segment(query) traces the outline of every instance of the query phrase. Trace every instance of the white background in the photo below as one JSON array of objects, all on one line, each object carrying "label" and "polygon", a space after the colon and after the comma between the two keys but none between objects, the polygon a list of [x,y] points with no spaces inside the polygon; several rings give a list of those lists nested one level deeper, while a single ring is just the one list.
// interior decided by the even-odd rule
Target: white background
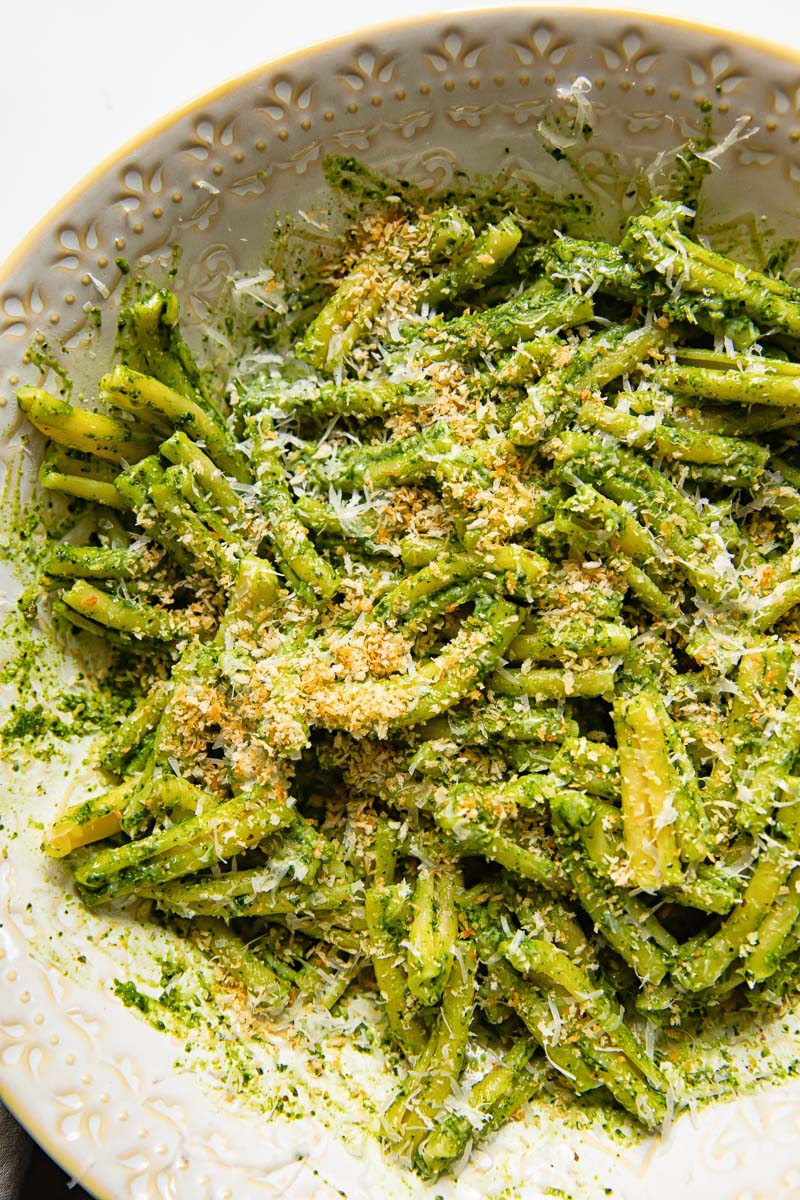
[{"label": "white background", "polygon": [[[419,14],[462,10],[471,5],[453,0],[272,0],[104,0],[0,0],[3,56],[0,62],[0,263],[61,195],[103,158],[162,115],[233,76],[306,45],[369,26]],[[606,7],[656,13],[735,30],[800,49],[800,3],[795,0],[622,0],[602,4],[562,2],[562,7]],[[484,0],[482,7],[507,7],[503,0]]]}]

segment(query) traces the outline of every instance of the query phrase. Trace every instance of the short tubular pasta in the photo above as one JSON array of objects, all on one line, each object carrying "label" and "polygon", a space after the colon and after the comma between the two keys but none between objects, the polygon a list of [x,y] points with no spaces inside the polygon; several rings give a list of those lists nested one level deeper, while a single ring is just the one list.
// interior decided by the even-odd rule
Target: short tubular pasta
[{"label": "short tubular pasta", "polygon": [[380,1125],[386,1148],[429,1179],[447,1170],[537,1093],[602,1094],[644,1129],[658,1129],[692,1085],[654,1044],[655,1024],[668,1025],[674,1046],[691,1044],[704,1020],[786,997],[800,975],[800,462],[790,416],[800,401],[800,291],[708,248],[691,233],[689,209],[661,198],[629,220],[618,246],[566,235],[535,239],[524,212],[461,201],[416,210],[402,188],[369,208],[311,279],[286,280],[286,303],[244,332],[241,359],[224,382],[198,364],[181,336],[177,296],[140,279],[120,318],[119,359],[99,381],[97,411],[26,386],[18,403],[48,442],[39,480],[79,514],[81,534],[53,541],[42,561],[41,606],[71,638],[99,640],[141,666],[142,694],[100,752],[109,790],[55,817],[44,851],[65,861],[87,906],[145,901],[272,1019],[296,996],[331,1010],[365,988],[377,997],[402,1079]]}]

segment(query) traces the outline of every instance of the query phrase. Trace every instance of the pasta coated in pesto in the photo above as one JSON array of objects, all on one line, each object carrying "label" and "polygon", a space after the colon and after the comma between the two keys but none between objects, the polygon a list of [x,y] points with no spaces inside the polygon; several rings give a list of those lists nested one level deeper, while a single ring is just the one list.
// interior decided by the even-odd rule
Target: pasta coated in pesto
[{"label": "pasta coated in pesto", "polygon": [[48,441],[38,479],[81,512],[84,537],[50,545],[41,578],[56,620],[77,638],[96,637],[141,663],[142,697],[106,742],[101,763],[115,781],[106,793],[56,816],[44,849],[66,862],[88,907],[139,897],[174,922],[272,1018],[300,995],[331,1010],[363,986],[377,994],[406,1074],[380,1125],[385,1145],[428,1179],[448,1169],[538,1092],[602,1092],[644,1129],[658,1129],[682,1095],[674,1064],[642,1032],[644,1020],[691,1040],[700,1015],[774,1000],[800,977],[800,461],[790,415],[800,401],[800,291],[724,256],[692,237],[688,209],[660,199],[629,220],[618,246],[559,234],[537,242],[520,212],[480,219],[469,203],[415,210],[400,191],[357,223],[313,282],[285,280],[278,315],[255,322],[225,388],[197,364],[180,332],[177,296],[142,281],[120,316],[119,360],[98,383],[99,411],[79,408],[37,386],[20,389],[19,405]]}]

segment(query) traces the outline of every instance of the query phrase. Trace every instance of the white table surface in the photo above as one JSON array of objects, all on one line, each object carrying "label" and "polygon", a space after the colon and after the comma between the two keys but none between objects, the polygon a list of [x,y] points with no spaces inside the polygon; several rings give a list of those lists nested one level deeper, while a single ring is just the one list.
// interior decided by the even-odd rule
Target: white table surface
[{"label": "white table surface", "polygon": [[[303,46],[372,25],[423,13],[455,11],[471,6],[462,0],[301,0],[111,0],[0,0],[3,28],[0,85],[0,261],[63,194],[101,159],[168,111],[241,72]],[[609,0],[607,5],[584,0],[582,7],[607,7],[663,14],[755,35],[800,49],[800,7],[795,0]],[[504,6],[503,0],[485,0],[481,7]],[[563,7],[582,5],[562,0]]]}]

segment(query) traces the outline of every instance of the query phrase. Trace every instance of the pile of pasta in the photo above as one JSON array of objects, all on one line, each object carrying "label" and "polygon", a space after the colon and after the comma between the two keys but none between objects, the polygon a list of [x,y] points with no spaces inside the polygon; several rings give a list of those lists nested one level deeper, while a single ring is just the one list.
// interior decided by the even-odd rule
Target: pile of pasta
[{"label": "pile of pasta", "polygon": [[51,544],[41,584],[49,610],[79,638],[99,638],[137,660],[145,691],[101,751],[110,788],[55,819],[45,849],[66,860],[87,906],[147,901],[211,956],[222,979],[236,979],[268,1020],[298,995],[331,1010],[360,988],[377,995],[406,1076],[380,1123],[386,1144],[428,1178],[449,1168],[545,1087],[606,1094],[648,1130],[665,1122],[681,1089],[669,1060],[709,1012],[786,1004],[800,967],[800,698],[798,694],[800,470],[794,427],[800,396],[800,290],[717,253],[692,236],[692,211],[662,199],[628,221],[618,245],[541,232],[511,212],[476,230],[465,207],[415,208],[398,195],[361,217],[312,279],[283,279],[266,269],[250,289],[265,305],[224,388],[197,366],[179,331],[176,296],[142,282],[120,315],[119,362],[102,380],[92,409],[28,386],[18,396],[27,417],[49,439],[39,481],[69,497],[83,533]]}]

